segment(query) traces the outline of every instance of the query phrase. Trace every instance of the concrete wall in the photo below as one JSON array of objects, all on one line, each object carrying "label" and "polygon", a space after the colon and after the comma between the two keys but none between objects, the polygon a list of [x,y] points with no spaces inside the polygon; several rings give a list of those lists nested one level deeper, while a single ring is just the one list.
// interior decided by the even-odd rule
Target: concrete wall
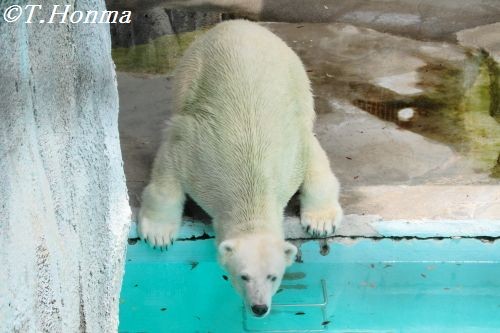
[{"label": "concrete wall", "polygon": [[[32,24],[3,22],[0,17],[0,268],[0,332],[116,332],[118,317],[118,301],[123,271],[126,240],[129,224],[129,212],[118,132],[118,99],[114,67],[111,57],[111,44],[108,24]],[[30,1],[30,4],[41,4],[48,10],[54,4],[74,3],[76,10],[104,9],[104,1],[42,1]],[[1,2],[0,12],[9,4]]]},{"label": "concrete wall", "polygon": [[119,71],[157,74],[168,73],[175,67],[175,63],[189,44],[203,29],[227,19],[245,18],[257,21],[305,23],[347,23],[413,39],[455,42],[458,31],[500,21],[500,2],[496,0],[468,0],[464,1],[446,0],[330,0],[314,1],[292,0],[128,0],[106,0],[109,9],[126,9],[132,11],[132,19],[130,24],[118,24],[110,26],[114,50],[113,57]]},{"label": "concrete wall", "polygon": [[337,22],[353,24],[395,34],[421,39],[448,40],[454,40],[454,33],[461,30],[481,25],[497,22],[500,16],[500,2],[496,0],[388,0],[272,0],[105,0],[109,8],[126,8],[134,10],[144,10],[155,7],[166,8],[184,8],[196,11],[215,11],[238,14],[262,21],[289,22]]}]

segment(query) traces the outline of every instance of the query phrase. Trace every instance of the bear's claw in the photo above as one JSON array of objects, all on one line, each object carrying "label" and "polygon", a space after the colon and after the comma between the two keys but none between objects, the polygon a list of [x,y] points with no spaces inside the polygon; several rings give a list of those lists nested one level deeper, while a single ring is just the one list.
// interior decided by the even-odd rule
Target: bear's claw
[{"label": "bear's claw", "polygon": [[340,223],[343,215],[341,207],[337,204],[335,208],[330,208],[321,210],[313,211],[306,211],[301,214],[301,223],[305,229],[307,233],[308,233],[315,237],[326,237],[333,234]]},{"label": "bear's claw", "polygon": [[161,221],[156,221],[152,219],[142,216],[139,221],[138,227],[138,231],[139,235],[143,238],[145,242],[152,246],[154,248],[158,247],[162,248],[164,245],[166,250],[169,245],[172,245],[177,234],[179,229],[180,223],[172,223]]}]

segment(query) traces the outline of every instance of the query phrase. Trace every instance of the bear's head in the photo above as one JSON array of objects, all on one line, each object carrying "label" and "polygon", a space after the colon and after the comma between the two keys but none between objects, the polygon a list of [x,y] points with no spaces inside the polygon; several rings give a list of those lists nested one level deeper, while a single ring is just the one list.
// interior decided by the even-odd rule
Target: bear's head
[{"label": "bear's head", "polygon": [[262,234],[255,234],[246,236],[229,239],[222,241],[219,246],[219,260],[231,276],[231,281],[236,290],[241,294],[245,302],[246,306],[255,316],[262,317],[268,314],[270,310],[272,297],[279,288],[286,267],[292,264],[297,253],[297,248],[292,244],[274,235]]}]

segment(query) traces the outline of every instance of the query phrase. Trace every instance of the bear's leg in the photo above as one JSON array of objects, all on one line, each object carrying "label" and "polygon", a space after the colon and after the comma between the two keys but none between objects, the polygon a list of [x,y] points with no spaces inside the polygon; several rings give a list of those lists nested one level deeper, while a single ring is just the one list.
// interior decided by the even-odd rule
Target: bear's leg
[{"label": "bear's leg", "polygon": [[138,229],[139,235],[151,245],[160,247],[167,246],[172,244],[177,234],[181,224],[185,197],[181,184],[172,165],[167,143],[163,143],[160,148],[154,163],[150,184],[143,190],[141,208],[139,212],[138,221]]},{"label": "bear's leg", "polygon": [[304,181],[300,189],[301,217],[301,223],[306,230],[313,236],[326,236],[334,233],[336,227],[339,225],[343,215],[342,209],[338,201],[339,197],[339,182],[331,170],[328,158],[326,154],[315,137],[311,136],[309,156],[304,177]]}]

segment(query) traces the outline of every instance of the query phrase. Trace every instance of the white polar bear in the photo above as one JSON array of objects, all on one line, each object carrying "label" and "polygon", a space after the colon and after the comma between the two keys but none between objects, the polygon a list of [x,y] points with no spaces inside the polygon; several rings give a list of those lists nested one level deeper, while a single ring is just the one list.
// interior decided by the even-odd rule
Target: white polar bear
[{"label": "white polar bear", "polygon": [[242,20],[222,22],[209,31],[191,45],[176,68],[175,103],[173,116],[155,160],[149,185],[144,189],[138,228],[140,235],[154,246],[166,246],[172,243],[180,227],[185,195],[189,195],[212,217],[221,264],[228,270],[234,286],[242,295],[246,304],[256,316],[264,316],[270,311],[271,297],[278,289],[286,267],[294,261],[297,248],[284,240],[283,219],[284,208],[291,197],[300,187],[301,223],[309,233],[316,236],[332,235],[342,216],[342,210],[338,202],[339,184],[330,169],[329,160],[313,133],[314,109],[309,80],[300,59],[281,39],[257,24]]}]

